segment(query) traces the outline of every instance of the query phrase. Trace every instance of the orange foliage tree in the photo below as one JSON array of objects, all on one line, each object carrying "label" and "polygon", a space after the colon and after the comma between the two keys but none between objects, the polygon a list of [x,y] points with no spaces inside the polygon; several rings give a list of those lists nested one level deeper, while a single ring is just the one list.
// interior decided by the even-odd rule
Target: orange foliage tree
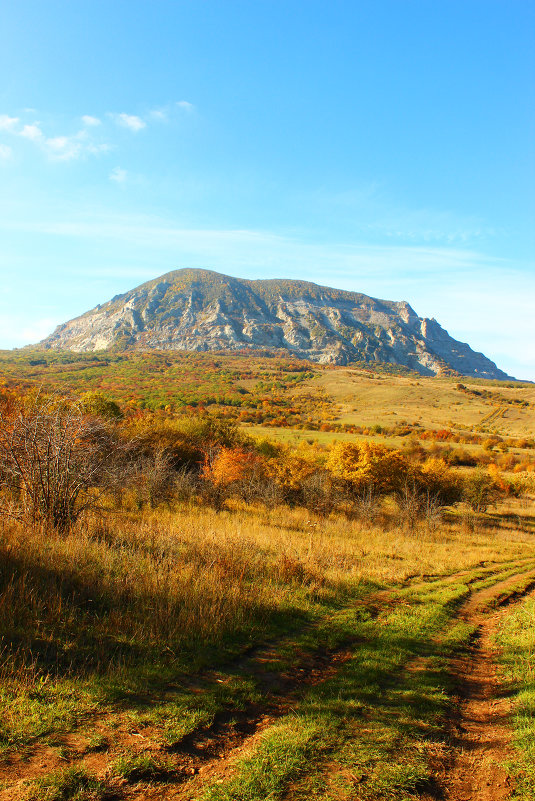
[{"label": "orange foliage tree", "polygon": [[242,482],[260,470],[263,460],[259,455],[240,447],[228,447],[222,446],[212,458],[206,457],[202,471],[202,477],[219,487],[225,487]]},{"label": "orange foliage tree", "polygon": [[276,456],[268,461],[266,467],[266,476],[272,480],[280,492],[282,499],[289,503],[299,503],[302,499],[303,484],[320,469],[317,463],[313,458],[308,458],[298,453],[292,453],[288,448],[281,448]]}]

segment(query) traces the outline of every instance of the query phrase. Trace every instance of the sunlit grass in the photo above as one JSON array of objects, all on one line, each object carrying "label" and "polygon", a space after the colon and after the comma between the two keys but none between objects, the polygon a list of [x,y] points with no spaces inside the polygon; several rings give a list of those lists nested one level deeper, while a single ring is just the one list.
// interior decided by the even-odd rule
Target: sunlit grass
[{"label": "sunlit grass", "polygon": [[506,618],[496,638],[501,650],[501,660],[504,676],[509,683],[513,701],[513,725],[514,729],[513,742],[515,749],[515,756],[508,767],[516,778],[516,795],[526,801],[535,797],[535,598],[530,598]]}]

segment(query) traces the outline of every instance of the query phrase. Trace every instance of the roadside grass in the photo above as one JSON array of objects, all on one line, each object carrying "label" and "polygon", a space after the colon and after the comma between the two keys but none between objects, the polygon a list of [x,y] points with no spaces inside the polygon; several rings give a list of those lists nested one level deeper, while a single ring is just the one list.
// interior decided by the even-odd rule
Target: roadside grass
[{"label": "roadside grass", "polygon": [[535,797],[535,599],[531,597],[506,617],[496,637],[496,641],[500,649],[500,658],[503,674],[508,683],[513,703],[513,743],[515,747],[515,757],[507,767],[515,779],[515,789],[513,797],[527,801]]},{"label": "roadside grass", "polygon": [[122,754],[109,765],[109,773],[114,777],[119,777],[124,779],[130,783],[141,781],[163,781],[170,780],[174,773],[172,764],[169,760],[162,757],[157,758],[148,753],[143,753],[139,754]]},{"label": "roadside grass", "polygon": [[[330,679],[306,691],[293,713],[282,718],[265,731],[250,753],[235,764],[233,777],[206,788],[203,797],[206,801],[261,801],[266,798],[299,801],[307,799],[392,799],[403,800],[420,798],[423,790],[433,791],[432,766],[447,747],[444,741],[444,721],[450,705],[451,681],[448,670],[448,657],[468,643],[473,633],[473,626],[454,618],[455,611],[471,591],[467,584],[458,581],[453,583],[438,582],[432,587],[397,595],[399,602],[391,605],[375,619],[361,620],[355,626],[359,640],[350,659]],[[507,577],[508,570],[494,573],[494,583]]]}]

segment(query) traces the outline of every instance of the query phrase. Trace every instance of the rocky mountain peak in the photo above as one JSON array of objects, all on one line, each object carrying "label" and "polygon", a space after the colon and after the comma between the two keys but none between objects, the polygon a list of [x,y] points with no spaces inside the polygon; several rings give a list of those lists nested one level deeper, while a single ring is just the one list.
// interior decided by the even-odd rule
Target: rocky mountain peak
[{"label": "rocky mountain peak", "polygon": [[196,351],[262,349],[282,351],[320,363],[343,364],[356,361],[391,363],[408,367],[427,375],[452,372],[464,375],[503,379],[510,378],[485,356],[451,337],[434,319],[420,318],[407,302],[382,300],[358,293],[321,286],[311,282],[281,279],[253,280],[240,279],[203,269],[179,269],[145,283],[61,325],[41,343],[42,347],[80,351],[90,351],[119,347]]}]

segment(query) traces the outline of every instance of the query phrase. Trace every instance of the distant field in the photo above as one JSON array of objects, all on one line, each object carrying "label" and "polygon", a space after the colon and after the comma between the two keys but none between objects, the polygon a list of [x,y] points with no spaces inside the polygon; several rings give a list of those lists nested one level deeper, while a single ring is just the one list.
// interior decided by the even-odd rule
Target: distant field
[{"label": "distant field", "polygon": [[[339,406],[339,421],[345,423],[356,423],[360,425],[393,424],[402,420],[431,428],[449,428],[457,430],[472,430],[478,427],[507,436],[525,436],[533,433],[535,422],[535,385],[518,382],[509,384],[470,379],[411,377],[378,374],[372,375],[349,368],[342,367],[322,372],[317,378],[316,385],[323,388]],[[460,382],[467,390],[456,389]]]},{"label": "distant field", "polygon": [[[330,425],[338,431],[318,431],[305,435],[324,442],[343,437],[342,428],[354,426],[394,429],[405,426],[417,429],[448,429],[454,432],[474,432],[505,437],[530,438],[535,435],[535,384],[445,377],[426,378],[413,373],[396,374],[396,368],[378,365],[375,371],[358,366],[342,367],[324,366],[298,360],[246,354],[236,355],[152,351],[147,353],[133,352],[102,352],[90,354],[22,350],[0,352],[0,377],[4,382],[80,394],[97,390],[116,400],[124,409],[146,409],[176,413],[202,408],[253,427],[261,425],[279,430],[278,436],[291,441],[303,438],[302,430],[311,431]],[[298,430],[288,436],[283,429]]]}]

